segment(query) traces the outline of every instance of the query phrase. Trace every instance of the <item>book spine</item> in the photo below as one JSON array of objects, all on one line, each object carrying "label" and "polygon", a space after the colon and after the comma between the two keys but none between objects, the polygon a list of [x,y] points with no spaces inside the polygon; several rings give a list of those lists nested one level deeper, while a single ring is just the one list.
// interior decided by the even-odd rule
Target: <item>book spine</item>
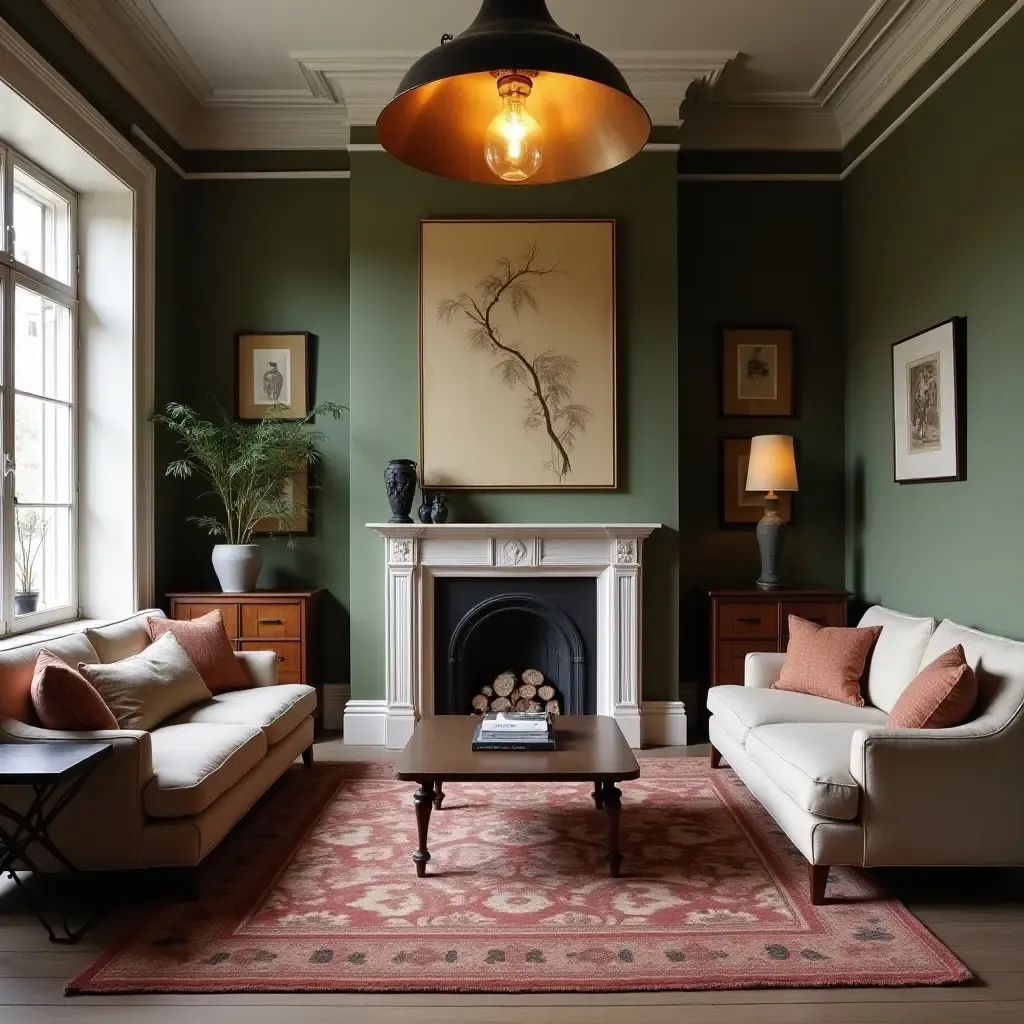
[{"label": "book spine", "polygon": [[490,742],[486,740],[472,743],[472,750],[476,752],[501,751],[551,751],[555,750],[555,744],[550,741],[531,743],[508,742],[500,743]]}]

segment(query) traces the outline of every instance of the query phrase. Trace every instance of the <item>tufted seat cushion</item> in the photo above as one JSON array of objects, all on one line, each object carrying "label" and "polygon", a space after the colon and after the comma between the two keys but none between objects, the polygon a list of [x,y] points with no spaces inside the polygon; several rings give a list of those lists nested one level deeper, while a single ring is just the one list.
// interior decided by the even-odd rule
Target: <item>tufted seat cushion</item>
[{"label": "tufted seat cushion", "polygon": [[268,744],[272,746],[288,735],[301,721],[316,711],[316,692],[312,687],[302,684],[279,684],[274,686],[222,692],[186,710],[173,719],[173,723],[193,723],[254,726],[263,730]]},{"label": "tufted seat cushion", "polygon": [[768,725],[754,729],[747,737],[744,750],[799,807],[813,815],[840,820],[852,820],[858,815],[860,787],[850,772],[850,754],[853,734],[861,727],[854,723],[832,724],[803,724],[793,725]]},{"label": "tufted seat cushion", "polygon": [[143,805],[148,816],[160,818],[190,817],[201,813],[253,768],[266,754],[268,747],[266,736],[258,726],[183,723],[166,725],[151,731],[153,777],[143,790]]}]

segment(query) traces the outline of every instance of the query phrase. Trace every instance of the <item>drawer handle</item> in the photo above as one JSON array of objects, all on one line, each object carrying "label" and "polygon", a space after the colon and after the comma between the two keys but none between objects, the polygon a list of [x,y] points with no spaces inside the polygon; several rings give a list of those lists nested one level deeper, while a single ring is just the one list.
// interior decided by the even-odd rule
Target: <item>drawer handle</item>
[{"label": "drawer handle", "polygon": [[278,655],[276,660],[280,662],[284,662],[287,660],[285,656],[281,655]]},{"label": "drawer handle", "polygon": [[257,625],[283,625],[283,620],[279,618],[257,618]]},{"label": "drawer handle", "polygon": [[736,621],[740,623],[749,624],[761,624],[761,617],[738,617]]}]

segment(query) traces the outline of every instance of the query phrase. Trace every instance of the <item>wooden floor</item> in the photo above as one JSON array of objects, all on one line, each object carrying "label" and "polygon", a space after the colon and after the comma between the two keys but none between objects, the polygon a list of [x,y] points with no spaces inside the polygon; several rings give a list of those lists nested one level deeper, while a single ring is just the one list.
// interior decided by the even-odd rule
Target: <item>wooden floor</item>
[{"label": "wooden floor", "polygon": [[[503,1024],[603,1024],[640,1021],[644,1024],[896,1024],[1011,1024],[1024,1021],[1024,871],[887,871],[882,877],[893,895],[904,900],[913,912],[977,974],[977,982],[953,988],[768,990],[725,992],[507,996],[469,995],[246,995],[63,997],[64,982],[85,966],[141,911],[138,907],[119,907],[79,945],[67,948],[52,946],[9,882],[0,882],[0,1023],[5,1024],[136,1021],[157,1024],[214,1024],[239,1021],[243,1024]],[[320,760],[363,759],[392,756],[379,749],[347,747],[332,738],[317,745]],[[706,756],[707,747],[646,751],[644,756]]]}]

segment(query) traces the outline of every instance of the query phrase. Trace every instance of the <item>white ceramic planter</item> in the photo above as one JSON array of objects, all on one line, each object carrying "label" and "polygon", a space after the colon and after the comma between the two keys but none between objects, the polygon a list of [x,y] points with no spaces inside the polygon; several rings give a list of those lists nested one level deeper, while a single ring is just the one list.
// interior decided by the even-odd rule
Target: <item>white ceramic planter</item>
[{"label": "white ceramic planter", "polygon": [[262,550],[258,544],[237,545],[218,544],[213,547],[212,561],[215,572],[224,593],[243,593],[255,590],[263,561]]}]

